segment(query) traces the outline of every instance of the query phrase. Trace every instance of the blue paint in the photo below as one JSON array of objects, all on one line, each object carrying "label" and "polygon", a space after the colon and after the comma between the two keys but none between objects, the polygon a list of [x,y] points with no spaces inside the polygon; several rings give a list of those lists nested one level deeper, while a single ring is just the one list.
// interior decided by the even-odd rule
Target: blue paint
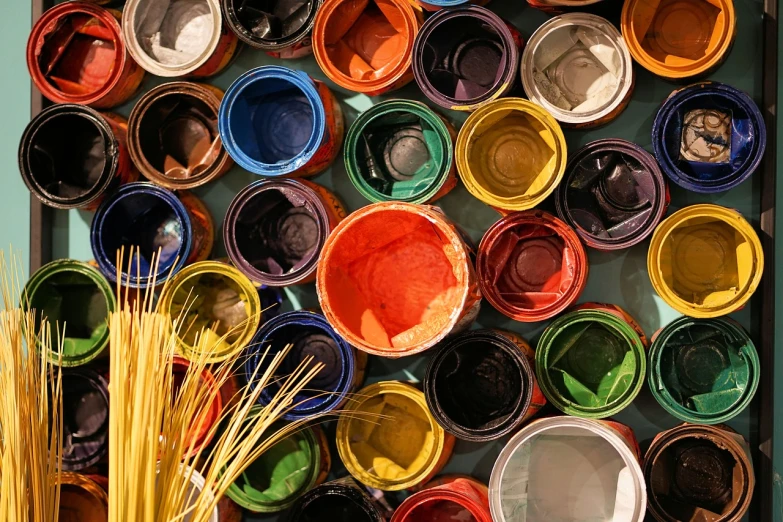
[{"label": "blue paint", "polygon": [[238,78],[228,89],[219,109],[219,132],[225,148],[238,165],[253,173],[265,176],[279,176],[292,173],[306,164],[320,147],[325,135],[326,117],[324,106],[313,81],[306,73],[279,66],[262,66],[247,72]]},{"label": "blue paint", "polygon": [[[678,90],[664,102],[655,117],[652,134],[654,152],[663,172],[674,182],[688,190],[704,193],[716,193],[726,191],[740,184],[758,168],[766,146],[766,133],[762,115],[754,101],[745,93],[728,85],[716,82],[703,82]],[[728,160],[722,163],[713,163],[687,160],[681,157],[680,149],[683,131],[683,120],[688,112],[697,109],[713,109],[731,115],[731,138],[722,144],[731,146]]]}]

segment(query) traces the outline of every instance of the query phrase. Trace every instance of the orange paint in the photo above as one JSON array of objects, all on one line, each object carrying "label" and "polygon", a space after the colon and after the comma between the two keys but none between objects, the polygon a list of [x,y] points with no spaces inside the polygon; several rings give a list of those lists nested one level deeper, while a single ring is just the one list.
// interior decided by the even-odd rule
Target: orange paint
[{"label": "orange paint", "polygon": [[[202,448],[210,442],[214,433],[209,432],[219,420],[223,409],[222,390],[218,390],[213,376],[206,368],[199,377],[202,384],[214,390],[214,396],[207,409],[194,419],[184,443],[189,447],[192,443],[193,450],[184,452],[188,455],[194,455]],[[186,377],[190,363],[185,358],[175,357],[172,362],[172,399],[176,398]]]},{"label": "orange paint", "polygon": [[[85,475],[69,472],[63,472],[61,476],[61,487],[59,503],[59,522],[108,522],[108,496],[104,488],[108,486],[107,482],[98,477],[89,477]],[[98,479],[105,484],[99,484],[95,479]]]}]

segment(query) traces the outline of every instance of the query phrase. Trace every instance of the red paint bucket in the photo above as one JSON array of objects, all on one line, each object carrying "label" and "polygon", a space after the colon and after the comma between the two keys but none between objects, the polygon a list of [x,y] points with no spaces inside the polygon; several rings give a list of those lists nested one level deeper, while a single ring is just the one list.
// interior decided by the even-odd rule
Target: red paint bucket
[{"label": "red paint bucket", "polygon": [[508,214],[493,225],[485,234],[479,246],[476,267],[482,294],[498,311],[517,321],[526,322],[542,321],[553,317],[575,302],[584,289],[587,281],[588,263],[586,252],[576,233],[563,222],[549,213],[537,209]]},{"label": "red paint bucket", "polygon": [[[195,456],[199,451],[210,443],[214,434],[210,432],[215,424],[219,422],[223,411],[222,390],[218,389],[214,377],[206,367],[200,375],[199,380],[202,385],[210,388],[213,392],[213,397],[205,411],[196,412],[192,425],[185,437],[185,453],[187,457]],[[172,361],[172,400],[176,399],[183,383],[186,378],[190,362],[184,358],[176,356]]]},{"label": "red paint bucket", "polygon": [[45,12],[33,27],[27,45],[27,63],[33,82],[45,97],[56,103],[78,103],[100,108],[108,108],[121,104],[131,98],[142,82],[145,72],[131,57],[122,39],[118,11],[108,10],[93,4],[79,1],[61,3]]},{"label": "red paint bucket", "polygon": [[395,511],[390,522],[446,522],[459,521],[482,522],[492,522],[489,506],[487,487],[474,479],[459,477],[446,477],[428,484],[425,489],[407,498]]}]

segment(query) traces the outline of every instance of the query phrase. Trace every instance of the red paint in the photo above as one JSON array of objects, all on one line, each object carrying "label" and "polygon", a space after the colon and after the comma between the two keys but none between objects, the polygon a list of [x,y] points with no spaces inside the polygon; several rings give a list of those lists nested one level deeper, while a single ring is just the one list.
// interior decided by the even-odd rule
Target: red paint
[{"label": "red paint", "polygon": [[[185,439],[186,448],[185,453],[190,456],[194,455],[211,441],[213,435],[208,432],[219,421],[223,410],[223,402],[220,391],[216,387],[215,379],[206,368],[201,375],[201,380],[204,385],[214,389],[214,397],[207,410],[203,412],[199,418],[194,418],[193,423]],[[186,376],[190,364],[185,358],[175,357],[172,362],[172,399],[177,396]],[[187,448],[192,442],[193,450],[188,454]]]},{"label": "red paint", "polygon": [[397,509],[390,522],[492,522],[489,506],[487,488],[476,480],[469,478],[458,477],[434,481],[432,487],[428,487],[406,499]]}]

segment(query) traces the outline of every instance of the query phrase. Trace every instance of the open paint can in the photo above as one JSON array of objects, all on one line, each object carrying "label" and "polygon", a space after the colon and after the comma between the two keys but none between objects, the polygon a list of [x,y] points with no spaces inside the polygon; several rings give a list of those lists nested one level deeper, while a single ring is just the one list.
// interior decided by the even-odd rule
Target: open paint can
[{"label": "open paint can", "polygon": [[372,202],[393,201],[420,203],[432,202],[449,192],[457,184],[453,153],[456,131],[449,122],[422,103],[410,100],[389,100],[380,103],[361,113],[348,130],[345,146],[345,167],[351,182],[362,195]]},{"label": "open paint can", "polygon": [[218,129],[218,112],[223,93],[216,87],[188,82],[171,82],[157,86],[145,94],[135,105],[130,115],[128,125],[128,148],[133,162],[148,180],[172,190],[191,189],[217,179],[229,170],[233,163],[227,151],[223,148]]},{"label": "open paint can", "polygon": [[574,229],[587,246],[601,250],[621,250],[641,242],[653,232],[667,210],[670,198],[666,181],[655,159],[640,146],[622,139],[603,139],[591,142],[573,154],[569,160],[563,182],[556,188],[555,199],[558,216]]},{"label": "open paint can", "polygon": [[527,4],[532,7],[551,14],[559,14],[565,11],[578,10],[585,10],[598,3],[605,0],[527,0]]},{"label": "open paint can", "polygon": [[482,294],[498,311],[515,320],[523,322],[534,322],[552,318],[574,303],[585,288],[588,274],[588,260],[584,247],[575,232],[563,222],[547,212],[538,209],[508,214],[490,227],[483,237],[479,246],[476,262],[476,269]]},{"label": "open paint can", "polygon": [[246,72],[233,82],[224,96],[219,115],[219,131],[224,145],[236,163],[248,171],[264,176],[280,176],[290,174],[299,177],[315,175],[328,168],[338,154],[343,138],[343,116],[338,102],[324,82],[314,80],[305,73],[280,66],[263,66]]},{"label": "open paint can", "polygon": [[[205,367],[198,378],[201,386],[211,391],[212,398],[205,409],[193,412],[194,416],[191,427],[187,432],[183,441],[185,458],[195,456],[210,443],[214,435],[213,427],[220,421],[223,413],[223,404],[221,393],[209,368]],[[172,380],[172,400],[179,400],[180,389],[188,375],[190,362],[182,357],[174,357],[171,364]],[[208,392],[198,392],[206,394]]]},{"label": "open paint can", "polygon": [[414,79],[411,67],[414,43],[423,15],[407,0],[325,0],[316,16],[312,39],[315,58],[325,75],[340,87],[369,96],[375,96],[401,87]]},{"label": "open paint can", "polygon": [[288,512],[287,522],[323,522],[325,512],[329,514],[330,522],[387,522],[384,511],[380,509],[375,499],[368,494],[367,490],[348,477],[343,479],[327,482],[310,490],[299,498]]},{"label": "open paint can", "polygon": [[360,482],[372,488],[388,491],[397,491],[411,488],[429,481],[444,466],[451,456],[454,444],[454,437],[444,431],[429,412],[423,393],[412,386],[398,381],[382,381],[363,388],[346,405],[338,420],[336,438],[337,448],[342,461],[349,473]]},{"label": "open paint can", "polygon": [[569,417],[553,417],[535,421],[516,434],[502,450],[493,468],[489,485],[489,501],[493,521],[498,522],[541,522],[583,520],[622,522],[643,522],[645,515],[647,498],[644,477],[641,470],[638,444],[631,429],[619,423]]},{"label": "open paint can", "polygon": [[[37,270],[30,278],[24,288],[21,300],[26,310],[36,310],[36,332],[40,331],[40,321],[45,317],[51,325],[52,342],[59,352],[46,354],[55,364],[59,361],[62,366],[78,366],[83,365],[107,353],[106,348],[109,342],[108,320],[109,314],[115,310],[116,302],[112,287],[101,273],[89,264],[69,259],[51,261]],[[58,334],[63,335],[62,339],[57,338]]]},{"label": "open paint can", "polygon": [[639,393],[646,377],[647,363],[644,341],[633,326],[616,313],[594,309],[580,309],[568,313],[558,318],[545,329],[536,348],[536,373],[543,393],[554,406],[567,414],[587,418],[604,418],[614,415],[629,405]]},{"label": "open paint can", "polygon": [[[94,479],[99,477],[70,472],[62,472],[59,476],[60,489],[59,496],[59,522],[109,522],[108,494],[106,489]],[[108,480],[105,485],[108,486]]]},{"label": "open paint can", "polygon": [[[182,508],[182,512],[195,507],[196,499],[203,494],[205,503],[214,500],[214,495],[211,488],[204,490],[207,486],[205,477],[195,469],[188,467],[184,463],[180,465],[179,472],[187,475],[189,484],[183,488],[186,488],[183,495],[184,500]],[[209,515],[206,522],[240,522],[237,518],[227,517],[229,518],[222,517],[220,511],[221,507],[226,506],[225,502],[221,499]],[[158,475],[161,471],[158,467]]]},{"label": "open paint can", "polygon": [[59,104],[48,107],[35,116],[27,126],[20,142],[18,157],[21,176],[29,190],[43,203],[54,208],[95,210],[106,194],[120,186],[138,180],[138,174],[130,159],[126,145],[127,124],[124,118],[114,114],[98,112],[86,106],[73,104]]},{"label": "open paint can", "polygon": [[327,238],[336,225],[346,216],[345,208],[330,191],[319,185],[302,180],[286,179],[255,181],[243,189],[235,196],[228,208],[223,226],[223,237],[228,255],[232,262],[236,266],[254,282],[275,287],[279,287],[314,281],[319,255]]},{"label": "open paint can", "polygon": [[737,211],[712,204],[697,204],[679,210],[662,222],[656,229],[651,240],[647,261],[647,267],[653,288],[667,304],[682,314],[698,318],[710,318],[722,316],[742,308],[759,285],[763,273],[764,257],[761,242],[753,227]]},{"label": "open paint can", "polygon": [[552,18],[539,27],[533,34],[522,56],[521,71],[522,84],[530,100],[542,106],[564,125],[579,127],[596,126],[609,122],[618,116],[629,103],[634,83],[633,66],[631,56],[619,31],[606,19],[588,13],[571,13]]},{"label": "open paint can", "polygon": [[475,480],[468,477],[452,477],[446,476],[427,485],[424,489],[407,498],[394,512],[391,522],[447,522],[458,521],[481,522],[492,522],[488,499],[488,490],[486,486]]},{"label": "open paint can", "polygon": [[109,435],[109,405],[108,384],[105,378],[93,371],[85,368],[78,369],[63,369],[62,376],[62,470],[67,471],[81,471],[95,465],[107,455]]},{"label": "open paint can", "polygon": [[758,169],[766,147],[766,130],[763,116],[753,99],[745,93],[728,85],[716,82],[702,82],[673,92],[657,112],[653,124],[652,142],[654,151],[663,171],[671,180],[687,190],[704,193],[715,193],[730,190],[748,178]]},{"label": "open paint can", "polygon": [[515,430],[539,411],[547,402],[539,387],[533,370],[535,353],[529,344],[516,334],[499,330],[483,329],[469,331],[447,338],[439,347],[430,360],[423,382],[423,388],[428,407],[436,421],[449,433],[460,439],[475,442],[485,442],[499,438]]},{"label": "open paint can", "polygon": [[428,99],[443,107],[454,110],[471,111],[486,102],[505,96],[514,87],[519,61],[519,55],[523,42],[521,34],[490,10],[477,6],[459,6],[443,10],[428,18],[416,38],[413,54],[413,69],[417,84]]},{"label": "open paint can", "polygon": [[433,346],[449,334],[469,327],[477,316],[481,298],[468,249],[457,229],[440,210],[433,207],[406,203],[388,202],[369,205],[352,213],[338,225],[327,239],[320,256],[317,274],[317,288],[320,304],[324,314],[337,333],[351,345],[371,354],[394,358],[421,352]]},{"label": "open paint can", "polygon": [[755,347],[749,336],[739,324],[727,318],[703,319],[680,317],[667,325],[655,335],[650,351],[650,364],[649,385],[653,395],[665,410],[682,421],[703,424],[715,424],[727,421],[741,413],[748,405],[756,392],[760,377],[759,358]]},{"label": "open paint can", "polygon": [[109,108],[122,104],[135,94],[144,77],[144,70],[131,57],[122,38],[118,11],[108,10],[91,3],[80,1],[71,1],[58,4],[45,12],[34,24],[27,43],[27,65],[34,84],[46,98],[56,103],[69,103],[89,105],[98,108]]},{"label": "open paint can", "polygon": [[563,177],[567,158],[565,137],[557,121],[539,105],[520,98],[506,98],[489,102],[480,107],[469,116],[459,131],[455,149],[455,156],[458,172],[467,190],[479,200],[493,207],[511,211],[532,209],[552,193]]},{"label": "open paint can", "polygon": [[753,467],[749,446],[742,436],[724,426],[704,426],[683,424],[657,435],[644,456],[644,472],[647,483],[650,512],[657,522],[694,522],[707,520],[717,522],[738,522],[743,519],[750,505],[755,483]]}]

